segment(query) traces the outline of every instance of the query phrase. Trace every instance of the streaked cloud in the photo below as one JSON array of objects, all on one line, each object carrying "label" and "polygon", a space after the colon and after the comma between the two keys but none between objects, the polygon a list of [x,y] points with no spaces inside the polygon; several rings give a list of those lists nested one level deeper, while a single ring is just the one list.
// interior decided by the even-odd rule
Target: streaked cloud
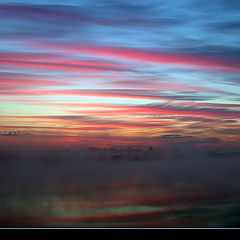
[{"label": "streaked cloud", "polygon": [[43,0],[33,4],[23,0],[19,2],[0,3],[1,18],[0,76],[1,130],[6,133],[20,130],[29,132],[33,135],[18,137],[35,139],[36,144],[42,142],[37,138],[52,139],[67,137],[69,142],[73,141],[76,145],[86,139],[94,139],[94,144],[104,137],[115,144],[134,144],[147,142],[153,144],[157,141],[187,141],[190,135],[199,144],[204,138],[206,143],[226,144],[226,140],[234,144],[238,140],[234,131],[239,128],[240,112],[239,95],[240,87],[239,82],[240,64],[239,60],[238,13],[232,5],[224,1],[208,4],[204,0],[197,6],[197,1],[168,2],[144,1],[112,1],[96,0],[89,2],[65,2],[55,1],[50,3]]}]

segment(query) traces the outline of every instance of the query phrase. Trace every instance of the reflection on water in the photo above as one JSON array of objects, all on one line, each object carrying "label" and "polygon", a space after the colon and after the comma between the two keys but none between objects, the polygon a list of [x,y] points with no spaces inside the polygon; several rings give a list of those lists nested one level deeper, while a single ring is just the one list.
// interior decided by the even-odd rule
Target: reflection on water
[{"label": "reflection on water", "polygon": [[15,160],[1,162],[1,170],[0,227],[142,227],[239,227],[240,222],[239,161],[239,156],[224,158],[210,158],[206,156],[191,157],[154,159],[143,161],[106,161],[84,156],[82,152],[80,157],[76,155],[64,155],[56,161],[44,161],[42,156],[36,155],[34,159],[32,154],[22,156]]},{"label": "reflection on water", "polygon": [[24,198],[6,198],[1,200],[1,207],[6,211],[1,213],[1,227],[93,227],[182,227],[186,226],[191,227],[238,227],[240,219],[239,197],[229,197],[219,200],[208,198],[199,200],[190,198],[185,201],[165,203],[150,202],[146,203],[135,202],[123,203],[116,201],[105,201],[104,203],[97,201],[85,201],[75,199],[70,197],[42,196]]}]

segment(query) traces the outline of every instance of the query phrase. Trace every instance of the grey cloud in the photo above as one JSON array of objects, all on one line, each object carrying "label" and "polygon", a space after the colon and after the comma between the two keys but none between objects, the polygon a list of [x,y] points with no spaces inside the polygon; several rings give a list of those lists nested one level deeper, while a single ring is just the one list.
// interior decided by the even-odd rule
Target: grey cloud
[{"label": "grey cloud", "polygon": [[193,136],[184,136],[177,134],[170,134],[166,135],[163,135],[156,138],[167,139],[187,139],[195,137]]}]

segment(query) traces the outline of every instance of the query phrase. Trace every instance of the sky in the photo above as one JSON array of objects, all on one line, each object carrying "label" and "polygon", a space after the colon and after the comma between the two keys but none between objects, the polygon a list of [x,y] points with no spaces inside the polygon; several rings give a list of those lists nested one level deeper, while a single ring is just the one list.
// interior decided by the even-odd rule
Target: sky
[{"label": "sky", "polygon": [[236,0],[184,0],[180,1],[140,0],[127,1],[121,0],[62,1],[58,0],[50,1],[43,0],[35,1],[0,1],[0,146],[44,146],[57,147],[62,146],[71,147],[92,146],[97,147],[146,145],[161,146],[177,144],[200,146],[240,146],[240,2]]}]

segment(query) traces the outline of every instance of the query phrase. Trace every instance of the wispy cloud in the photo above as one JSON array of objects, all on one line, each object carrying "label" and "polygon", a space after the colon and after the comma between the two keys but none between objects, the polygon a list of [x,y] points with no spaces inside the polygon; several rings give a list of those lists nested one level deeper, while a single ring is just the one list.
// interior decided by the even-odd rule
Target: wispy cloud
[{"label": "wispy cloud", "polygon": [[240,116],[239,91],[239,76],[240,70],[238,38],[239,17],[232,5],[224,1],[207,5],[205,0],[198,7],[191,1],[176,2],[134,1],[109,1],[99,0],[86,3],[73,1],[48,3],[44,0],[33,4],[24,0],[17,2],[0,3],[1,16],[0,81],[1,124],[3,131],[30,130],[33,135],[18,138],[33,137],[38,143],[37,136],[45,139],[56,136],[74,138],[74,144],[82,137],[96,139],[111,138],[114,142],[131,144],[148,142],[154,143],[158,136],[166,136],[157,141],[169,140],[171,135],[173,141],[187,141],[188,136],[198,137],[202,139],[217,138],[219,143],[225,139],[233,144],[238,141],[233,129],[237,132]]},{"label": "wispy cloud", "polygon": [[67,51],[90,54],[96,56],[100,56],[111,57],[119,59],[135,61],[154,63],[158,64],[187,66],[188,67],[196,67],[205,69],[218,71],[225,72],[233,72],[240,73],[239,62],[234,60],[217,59],[217,58],[206,56],[206,57],[199,55],[192,55],[177,53],[163,52],[150,50],[129,48],[117,47],[112,47],[88,45],[80,45],[72,43],[71,44],[57,43],[45,42],[36,44],[36,46],[41,48],[46,49],[52,48],[56,50]]}]

